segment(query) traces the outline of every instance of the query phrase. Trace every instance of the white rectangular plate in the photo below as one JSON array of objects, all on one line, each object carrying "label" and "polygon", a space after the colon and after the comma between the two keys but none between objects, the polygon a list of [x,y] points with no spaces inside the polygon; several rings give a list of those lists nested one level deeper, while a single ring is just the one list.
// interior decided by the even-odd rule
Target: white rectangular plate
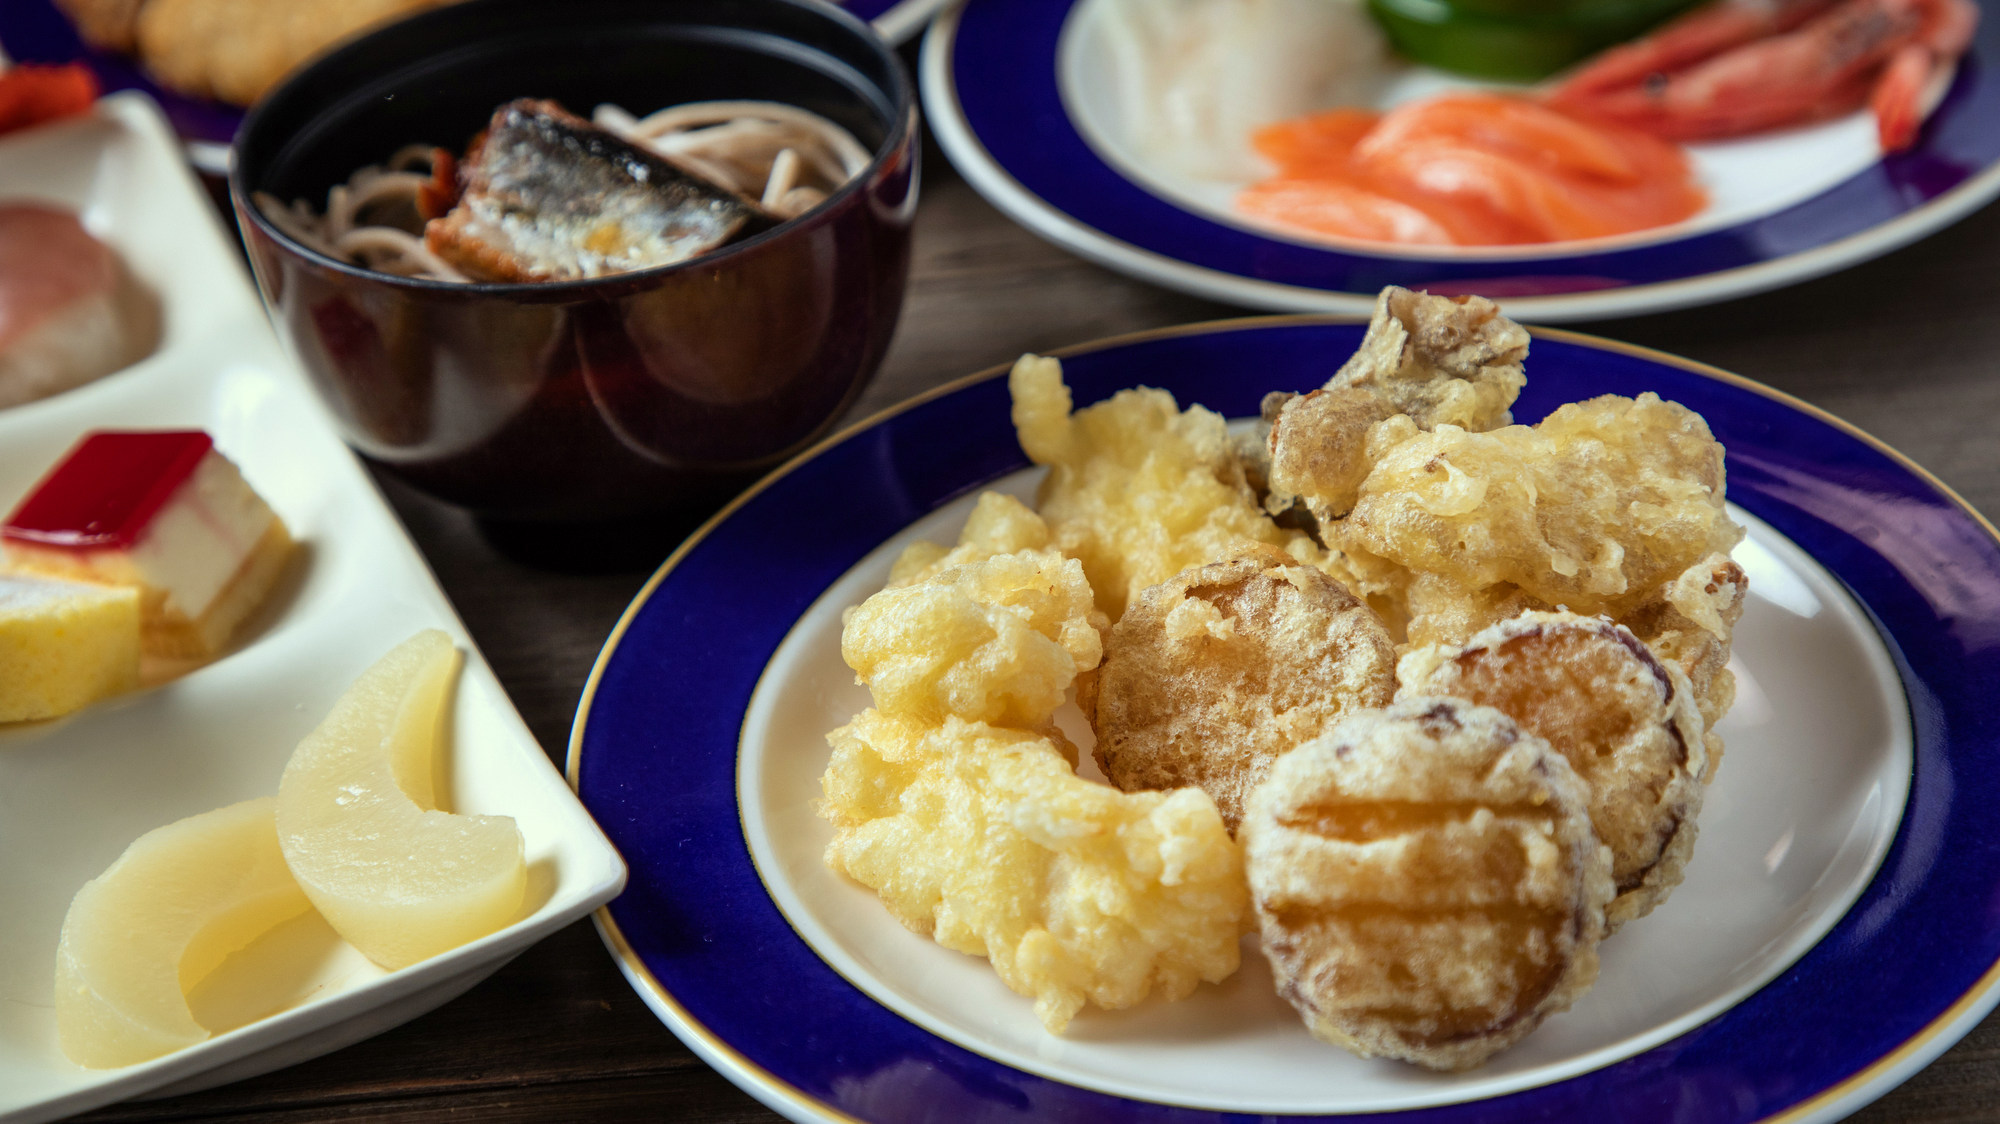
[{"label": "white rectangular plate", "polygon": [[[124,1098],[214,1085],[322,1054],[412,1018],[462,992],[534,942],[609,900],[622,888],[626,869],[519,717],[417,552],[273,335],[236,250],[153,103],[133,94],[103,100],[94,116],[0,139],[0,202],[45,201],[77,210],[88,230],[115,248],[164,305],[161,347],[144,361],[81,389],[0,413],[0,510],[10,510],[79,435],[96,428],[205,428],[304,544],[286,579],[221,659],[184,677],[52,722],[0,727],[0,1123],[52,1119]],[[312,914],[234,959],[195,995],[197,1012],[226,1026],[284,1003],[283,1010],[152,1062],[105,1071],[70,1064],[55,1046],[52,981],[58,930],[72,894],[147,830],[236,801],[273,793],[289,753],[362,669],[421,628],[445,629],[468,654],[452,712],[451,810],[513,816],[524,835],[531,876],[524,916],[502,931],[402,971],[382,972],[337,938]]]}]

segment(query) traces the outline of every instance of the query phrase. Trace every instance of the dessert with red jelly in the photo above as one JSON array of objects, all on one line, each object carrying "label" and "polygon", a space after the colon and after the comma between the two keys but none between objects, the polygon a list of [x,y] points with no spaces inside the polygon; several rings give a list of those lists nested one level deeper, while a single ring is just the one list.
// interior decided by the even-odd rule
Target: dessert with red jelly
[{"label": "dessert with red jelly", "polygon": [[239,625],[269,593],[294,546],[285,525],[201,431],[105,431],[86,435],[24,500],[0,529],[10,571],[138,589],[146,655],[171,659],[207,659],[219,653]]}]

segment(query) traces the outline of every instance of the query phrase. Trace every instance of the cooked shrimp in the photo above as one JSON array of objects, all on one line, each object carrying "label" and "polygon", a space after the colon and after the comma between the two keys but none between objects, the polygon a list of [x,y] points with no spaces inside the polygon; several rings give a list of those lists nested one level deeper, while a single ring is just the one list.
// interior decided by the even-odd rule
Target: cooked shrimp
[{"label": "cooked shrimp", "polygon": [[1656,74],[1665,74],[1714,56],[1730,48],[1793,29],[1832,6],[1837,0],[1720,0],[1695,9],[1641,38],[1606,50],[1567,76],[1550,95],[1558,103],[1575,100],[1591,93],[1639,83]]},{"label": "cooked shrimp", "polygon": [[[1979,14],[1973,0],[1844,0],[1827,8],[1817,0],[1782,0],[1765,21],[1765,35],[1754,37],[1761,7],[1752,0],[1721,0],[1638,42],[1614,49],[1561,84],[1549,95],[1552,104],[1623,123],[1664,138],[1679,140],[1720,139],[1829,118],[1872,104],[1884,151],[1897,151],[1912,144],[1927,108],[1922,101],[1935,75],[1968,48]],[[1803,11],[1811,16],[1785,30]]]}]

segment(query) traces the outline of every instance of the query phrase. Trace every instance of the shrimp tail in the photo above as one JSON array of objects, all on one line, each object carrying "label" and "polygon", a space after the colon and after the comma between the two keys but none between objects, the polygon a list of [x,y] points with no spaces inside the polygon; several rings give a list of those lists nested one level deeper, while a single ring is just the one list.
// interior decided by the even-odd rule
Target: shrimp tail
[{"label": "shrimp tail", "polygon": [[1645,37],[1608,50],[1573,72],[1548,94],[1558,104],[1578,101],[1599,92],[1642,83],[1650,77],[1685,68],[1752,41],[1793,30],[1831,7],[1838,0],[1714,0],[1672,21]]},{"label": "shrimp tail", "polygon": [[1932,105],[1928,104],[1932,84],[1947,62],[1966,51],[1976,28],[1980,9],[1968,0],[1931,0],[1920,41],[1900,47],[1890,58],[1872,91],[1869,103],[1876,120],[1879,142],[1884,153],[1902,152],[1913,145]]}]

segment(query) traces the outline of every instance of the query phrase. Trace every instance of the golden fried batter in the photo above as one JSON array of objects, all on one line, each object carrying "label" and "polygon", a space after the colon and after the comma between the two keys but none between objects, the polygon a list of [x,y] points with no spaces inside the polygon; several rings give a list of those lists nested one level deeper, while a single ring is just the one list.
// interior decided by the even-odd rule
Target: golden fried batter
[{"label": "golden fried batter", "polygon": [[955,950],[988,957],[1007,986],[1032,998],[1043,1025],[1059,1034],[1086,1001],[1108,1008],[1130,1006],[1156,990],[1172,1000],[1235,972],[1246,900],[1239,855],[1210,798],[1199,791],[1127,794],[1075,775],[1076,751],[1050,724],[1072,681],[1098,664],[1103,623],[1079,563],[1045,547],[1051,535],[1038,516],[1010,497],[982,495],[955,547],[915,544],[894,564],[891,586],[846,614],[842,653],[877,704],[828,736],[833,751],[818,811],[837,826],[824,861],[875,891],[901,923]]},{"label": "golden fried batter", "polygon": [[1586,787],[1559,753],[1497,711],[1457,699],[1417,696],[1345,718],[1328,733],[1280,758],[1252,795],[1241,833],[1253,903],[1280,992],[1298,1010],[1316,1037],[1364,1056],[1389,1056],[1444,1070],[1468,1069],[1529,1033],[1548,1015],[1566,1008],[1595,980],[1606,903],[1613,897],[1609,854],[1591,828]]},{"label": "golden fried batter", "polygon": [[1723,746],[1713,729],[1735,701],[1735,677],[1727,668],[1734,627],[1741,617],[1748,590],[1747,575],[1727,554],[1709,555],[1658,590],[1621,621],[1661,657],[1683,669],[1690,680],[1706,726],[1710,760],[1706,777],[1713,778]]},{"label": "golden fried batter", "polygon": [[[986,956],[1055,1033],[1086,1003],[1122,1008],[1157,990],[1174,999],[1233,971],[1244,910],[1253,906],[1279,988],[1321,1040],[1442,1070],[1473,1067],[1569,1005],[1593,983],[1605,933],[1658,905],[1681,880],[1735,684],[1726,665],[1747,582],[1727,553],[1743,534],[1725,513],[1723,453],[1700,416],[1651,394],[1565,405],[1535,427],[1510,425],[1529,337],[1488,301],[1383,292],[1362,348],[1320,391],[1266,399],[1263,433],[1233,435],[1218,415],[1142,387],[1076,412],[1056,361],[1025,355],[1010,375],[1014,423],[1028,457],[1048,468],[1036,512],[1005,496],[983,495],[955,547],[921,543],[903,553],[884,591],[848,612],[841,650],[877,704],[834,733],[820,811],[837,827],[825,861],[877,892],[899,921],[951,948]],[[1052,716],[1071,687],[1097,734],[1096,760],[1118,790],[1082,780]]]},{"label": "golden fried batter", "polygon": [[136,49],[139,12],[149,0],[57,0],[57,7],[74,23],[81,38],[94,47],[113,52],[130,53]]},{"label": "golden fried batter", "polygon": [[1246,898],[1240,855],[1208,797],[1194,788],[1171,793],[1123,793],[1077,776],[1056,745],[1040,735],[947,718],[939,727],[870,710],[828,736],[833,748],[820,812],[838,828],[825,856],[829,866],[878,892],[884,904],[904,925],[954,950],[988,957],[1006,986],[1035,1000],[1035,1012],[1050,1032],[1061,1033],[1086,1000],[1108,1010],[1131,1006],[1156,989],[1166,999],[1184,999],[1201,981],[1218,982],[1236,971]]},{"label": "golden fried batter", "polygon": [[[988,555],[987,550],[1010,544],[1033,526],[1015,516],[1034,517],[1013,500],[980,505],[986,517],[973,519],[957,549],[918,567],[923,579],[889,587],[846,613],[841,654],[882,710],[936,724],[948,716],[1036,729],[1049,722],[1078,673],[1096,667],[1102,654],[1099,616],[1080,564],[1049,549],[1029,549]],[[922,563],[928,552],[907,555],[897,564],[906,579],[913,576],[903,562]],[[1009,521],[1014,540],[999,531],[995,516]],[[938,566],[953,557],[979,560]]]},{"label": "golden fried batter", "polygon": [[1562,613],[1528,613],[1480,632],[1461,648],[1433,646],[1405,654],[1398,668],[1402,694],[1457,697],[1497,709],[1562,753],[1589,788],[1589,813],[1598,836],[1611,848],[1616,899],[1606,908],[1609,930],[1651,911],[1680,882],[1693,846],[1707,769],[1703,723],[1685,674],[1659,659],[1628,630],[1605,619]]},{"label": "golden fried batter", "polygon": [[[1491,599],[1491,587],[1506,586],[1540,605],[1621,618],[1655,595],[1655,591],[1709,554],[1727,552],[1743,535],[1724,508],[1723,452],[1698,414],[1648,393],[1633,399],[1609,396],[1560,407],[1539,424],[1475,433],[1449,426],[1411,437],[1389,449],[1370,471],[1351,515],[1322,530],[1330,545],[1434,580],[1431,603],[1448,605],[1453,595]],[[1409,637],[1415,643],[1463,641],[1424,621],[1413,602]]]},{"label": "golden fried batter", "polygon": [[1447,424],[1474,431],[1490,430],[1511,423],[1510,409],[1526,379],[1521,368],[1529,347],[1528,333],[1500,314],[1497,304],[1479,297],[1437,297],[1390,286],[1380,294],[1363,345],[1322,389],[1299,396],[1273,394],[1264,403],[1265,419],[1271,423],[1271,501],[1277,510],[1297,495],[1321,522],[1346,515],[1380,450],[1370,455],[1370,431],[1379,423],[1402,414],[1420,431]]},{"label": "golden fried batter", "polygon": [[1049,548],[1051,535],[1044,519],[1020,501],[1001,492],[981,492],[953,548],[922,539],[908,546],[895,561],[886,588],[905,587],[927,579],[950,566],[979,562],[1000,554]]},{"label": "golden fried batter", "polygon": [[1100,607],[1114,623],[1140,593],[1191,566],[1230,557],[1258,544],[1275,546],[1304,561],[1321,562],[1325,554],[1304,532],[1279,528],[1263,510],[1221,417],[1197,405],[1181,412],[1170,393],[1152,388],[1125,389],[1106,401],[1071,413],[1071,398],[1056,360],[1024,355],[1010,376],[1014,420],[1023,449],[1033,461],[1051,467],[1039,495],[1039,509],[1062,553],[1081,561]]},{"label": "golden fried batter", "polygon": [[1145,591],[1110,632],[1091,719],[1096,733],[1096,761],[1113,784],[1127,791],[1199,786],[1211,796],[1230,831],[1236,831],[1247,795],[1278,756],[1324,732],[1336,719],[1359,708],[1387,705],[1395,690],[1393,644],[1376,615],[1324,573],[1275,551],[1191,568]]}]

